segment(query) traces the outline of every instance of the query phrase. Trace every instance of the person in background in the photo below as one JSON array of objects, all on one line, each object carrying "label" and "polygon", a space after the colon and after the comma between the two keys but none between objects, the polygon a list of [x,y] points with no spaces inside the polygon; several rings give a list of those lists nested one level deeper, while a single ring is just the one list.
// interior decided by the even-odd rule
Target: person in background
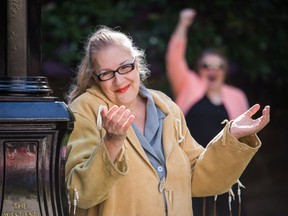
[{"label": "person in background", "polygon": [[[249,106],[247,98],[244,92],[240,89],[225,83],[225,81],[229,71],[229,67],[227,59],[219,50],[211,48],[205,49],[199,57],[196,63],[196,71],[190,69],[186,60],[186,49],[188,41],[188,31],[194,20],[196,15],[196,11],[190,8],[186,8],[180,11],[178,22],[168,44],[166,56],[166,62],[167,74],[171,87],[174,100],[184,113],[187,124],[191,134],[196,141],[205,147],[213,137],[219,133],[223,128],[222,120],[225,119],[231,120],[247,110]],[[213,206],[214,200],[213,196],[208,198],[193,198],[193,204],[195,215],[202,215],[202,207],[204,212],[209,206]],[[228,193],[217,197],[217,206],[219,215],[227,215],[228,209]]]},{"label": "person in background", "polygon": [[198,144],[191,135],[186,125],[184,115],[178,106],[165,93],[145,87],[144,82],[150,72],[146,65],[145,53],[134,44],[132,38],[121,32],[101,25],[87,41],[84,58],[79,66],[76,78],[67,95],[68,105],[75,118],[74,127],[67,144],[67,157],[65,169],[65,180],[71,215],[99,216],[123,215],[127,216],[174,215],[193,215],[191,197],[212,195],[226,192],[238,179],[245,169],[249,162],[261,146],[261,142],[256,133],[263,129],[270,120],[270,106],[265,106],[260,117],[253,120],[253,115],[260,109],[260,105],[256,104],[232,121],[227,121],[225,126],[206,148]]}]

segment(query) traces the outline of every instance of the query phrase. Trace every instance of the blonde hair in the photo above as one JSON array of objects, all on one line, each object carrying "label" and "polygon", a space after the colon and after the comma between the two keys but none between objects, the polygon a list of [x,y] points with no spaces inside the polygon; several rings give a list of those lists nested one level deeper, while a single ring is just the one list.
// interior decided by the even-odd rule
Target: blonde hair
[{"label": "blonde hair", "polygon": [[119,46],[128,51],[137,60],[139,73],[141,82],[143,82],[149,76],[150,72],[148,68],[146,63],[145,52],[136,47],[133,43],[132,38],[121,32],[110,28],[105,26],[100,26],[91,36],[86,43],[85,54],[80,64],[77,69],[75,78],[70,88],[66,97],[69,104],[86,91],[86,90],[94,85],[97,85],[95,74],[95,69],[99,68],[99,65],[95,59],[95,54],[101,51],[110,46]]}]

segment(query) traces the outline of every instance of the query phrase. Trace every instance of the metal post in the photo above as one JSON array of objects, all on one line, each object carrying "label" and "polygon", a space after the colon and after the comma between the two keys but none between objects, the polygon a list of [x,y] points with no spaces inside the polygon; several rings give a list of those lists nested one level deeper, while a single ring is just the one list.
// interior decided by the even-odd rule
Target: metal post
[{"label": "metal post", "polygon": [[28,69],[27,62],[27,0],[9,0],[7,7],[7,17],[8,15],[7,24],[8,35],[7,37],[8,41],[7,54],[8,59],[7,64],[7,72],[8,76],[25,76],[27,73],[27,67]]},{"label": "metal post", "polygon": [[41,7],[40,0],[1,0],[0,19],[1,29],[0,42],[0,139],[0,215],[60,216],[68,215],[68,204],[65,191],[64,172],[66,157],[66,144],[74,125],[74,117],[65,103],[50,95],[53,91],[49,87],[47,78],[41,76],[41,36],[40,32],[41,14]]},{"label": "metal post", "polygon": [[7,76],[22,76],[31,75],[33,76],[41,74],[41,36],[40,32],[41,16],[41,5],[39,0],[8,0],[7,3]]}]

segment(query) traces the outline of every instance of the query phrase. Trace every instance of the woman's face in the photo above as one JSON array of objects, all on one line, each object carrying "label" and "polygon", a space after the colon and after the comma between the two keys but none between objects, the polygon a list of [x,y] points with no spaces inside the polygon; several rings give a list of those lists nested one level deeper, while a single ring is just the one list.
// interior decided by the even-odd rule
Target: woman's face
[{"label": "woman's face", "polygon": [[223,84],[225,80],[226,72],[223,60],[221,57],[215,54],[209,54],[207,55],[206,55],[202,58],[201,63],[199,70],[199,74],[203,79],[207,80],[209,89],[215,89],[220,88]]},{"label": "woman's face", "polygon": [[[107,97],[109,100],[118,105],[123,105],[128,108],[134,106],[137,102],[137,97],[139,90],[140,83],[140,79],[136,59],[134,62],[135,66],[133,70],[125,74],[120,74],[116,72],[114,77],[110,79],[105,81],[100,81],[98,78],[98,84],[102,91]],[[121,47],[116,46],[112,46],[106,48],[95,56],[99,66],[99,70],[95,71],[97,75],[110,71],[114,71],[121,67],[121,71],[125,71],[126,65],[133,63],[134,59],[132,55]]]}]

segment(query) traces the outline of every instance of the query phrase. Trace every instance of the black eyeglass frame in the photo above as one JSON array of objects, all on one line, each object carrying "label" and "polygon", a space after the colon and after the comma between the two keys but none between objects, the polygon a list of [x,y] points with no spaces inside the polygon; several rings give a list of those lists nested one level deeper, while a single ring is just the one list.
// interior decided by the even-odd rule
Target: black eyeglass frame
[{"label": "black eyeglass frame", "polygon": [[[122,75],[125,74],[126,74],[134,70],[135,68],[135,57],[134,57],[131,63],[128,63],[121,66],[115,70],[112,70],[106,71],[95,76],[97,77],[99,81],[106,81],[111,79],[115,77],[115,74],[116,72]],[[104,75],[102,74],[107,74],[109,73],[113,73],[113,76],[112,76],[107,79],[103,79],[100,77]],[[128,66],[131,66],[131,70],[130,70],[126,72],[120,72],[119,70]]]}]

